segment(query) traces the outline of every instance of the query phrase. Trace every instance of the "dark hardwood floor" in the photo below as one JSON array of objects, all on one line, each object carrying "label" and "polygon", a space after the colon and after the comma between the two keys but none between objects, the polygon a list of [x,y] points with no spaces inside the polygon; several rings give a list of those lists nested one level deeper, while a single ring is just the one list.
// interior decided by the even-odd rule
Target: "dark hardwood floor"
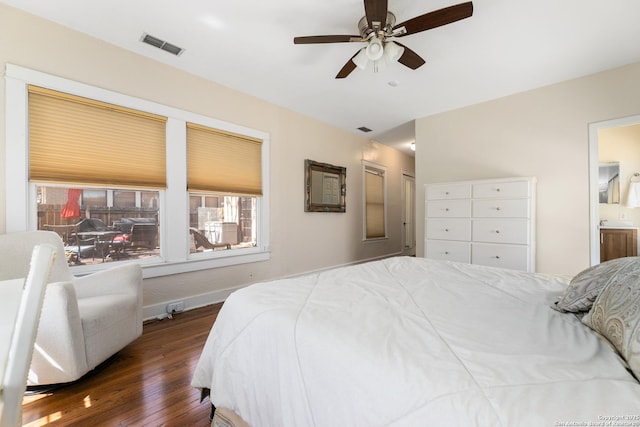
[{"label": "dark hardwood floor", "polygon": [[92,426],[209,426],[209,400],[200,403],[199,391],[190,386],[191,378],[206,338],[222,304],[216,304],[174,315],[173,319],[150,322],[144,325],[143,335],[104,364],[77,382],[48,391],[26,396],[23,402],[23,426]]}]

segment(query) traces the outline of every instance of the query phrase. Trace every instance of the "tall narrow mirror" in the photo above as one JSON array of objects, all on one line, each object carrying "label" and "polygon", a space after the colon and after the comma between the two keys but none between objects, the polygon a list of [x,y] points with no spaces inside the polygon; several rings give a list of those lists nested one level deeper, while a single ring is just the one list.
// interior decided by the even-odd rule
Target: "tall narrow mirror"
[{"label": "tall narrow mirror", "polygon": [[599,163],[599,179],[598,183],[599,187],[599,203],[610,204],[620,204],[620,163],[618,162]]}]

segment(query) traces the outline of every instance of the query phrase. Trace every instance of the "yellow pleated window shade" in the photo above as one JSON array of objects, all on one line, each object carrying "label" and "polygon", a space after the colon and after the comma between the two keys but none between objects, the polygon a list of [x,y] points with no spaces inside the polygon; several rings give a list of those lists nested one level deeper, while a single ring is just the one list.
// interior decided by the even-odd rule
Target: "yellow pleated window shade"
[{"label": "yellow pleated window shade", "polygon": [[166,118],[161,116],[34,86],[29,86],[29,179],[36,182],[73,184],[80,185],[101,185],[112,187],[166,188]]},{"label": "yellow pleated window shade", "polygon": [[261,154],[262,140],[219,130],[187,122],[187,189],[191,192],[213,192],[229,194],[237,194],[257,196],[262,195],[262,158]]},{"label": "yellow pleated window shade", "polygon": [[366,238],[378,238],[385,237],[384,200],[384,172],[375,169],[367,168],[365,171],[365,198]]}]

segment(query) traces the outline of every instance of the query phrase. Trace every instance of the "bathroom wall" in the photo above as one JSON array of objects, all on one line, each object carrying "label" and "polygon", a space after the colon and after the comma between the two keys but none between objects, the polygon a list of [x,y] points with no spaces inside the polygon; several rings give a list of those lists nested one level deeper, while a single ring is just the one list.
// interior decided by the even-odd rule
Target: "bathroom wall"
[{"label": "bathroom wall", "polygon": [[[640,208],[630,208],[626,206],[630,182],[634,173],[640,173],[640,124],[602,129],[598,133],[599,162],[620,162],[620,190],[621,204],[599,204],[600,220],[625,220],[632,221],[634,226],[640,226]],[[640,175],[634,179],[640,181]]]}]

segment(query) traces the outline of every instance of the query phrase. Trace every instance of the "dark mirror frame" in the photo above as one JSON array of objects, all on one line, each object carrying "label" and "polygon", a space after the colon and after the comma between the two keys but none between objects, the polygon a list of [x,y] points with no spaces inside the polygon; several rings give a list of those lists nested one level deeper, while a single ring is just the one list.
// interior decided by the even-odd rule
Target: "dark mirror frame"
[{"label": "dark mirror frame", "polygon": [[346,168],[329,164],[306,159],[305,162],[305,212],[346,212]]}]

